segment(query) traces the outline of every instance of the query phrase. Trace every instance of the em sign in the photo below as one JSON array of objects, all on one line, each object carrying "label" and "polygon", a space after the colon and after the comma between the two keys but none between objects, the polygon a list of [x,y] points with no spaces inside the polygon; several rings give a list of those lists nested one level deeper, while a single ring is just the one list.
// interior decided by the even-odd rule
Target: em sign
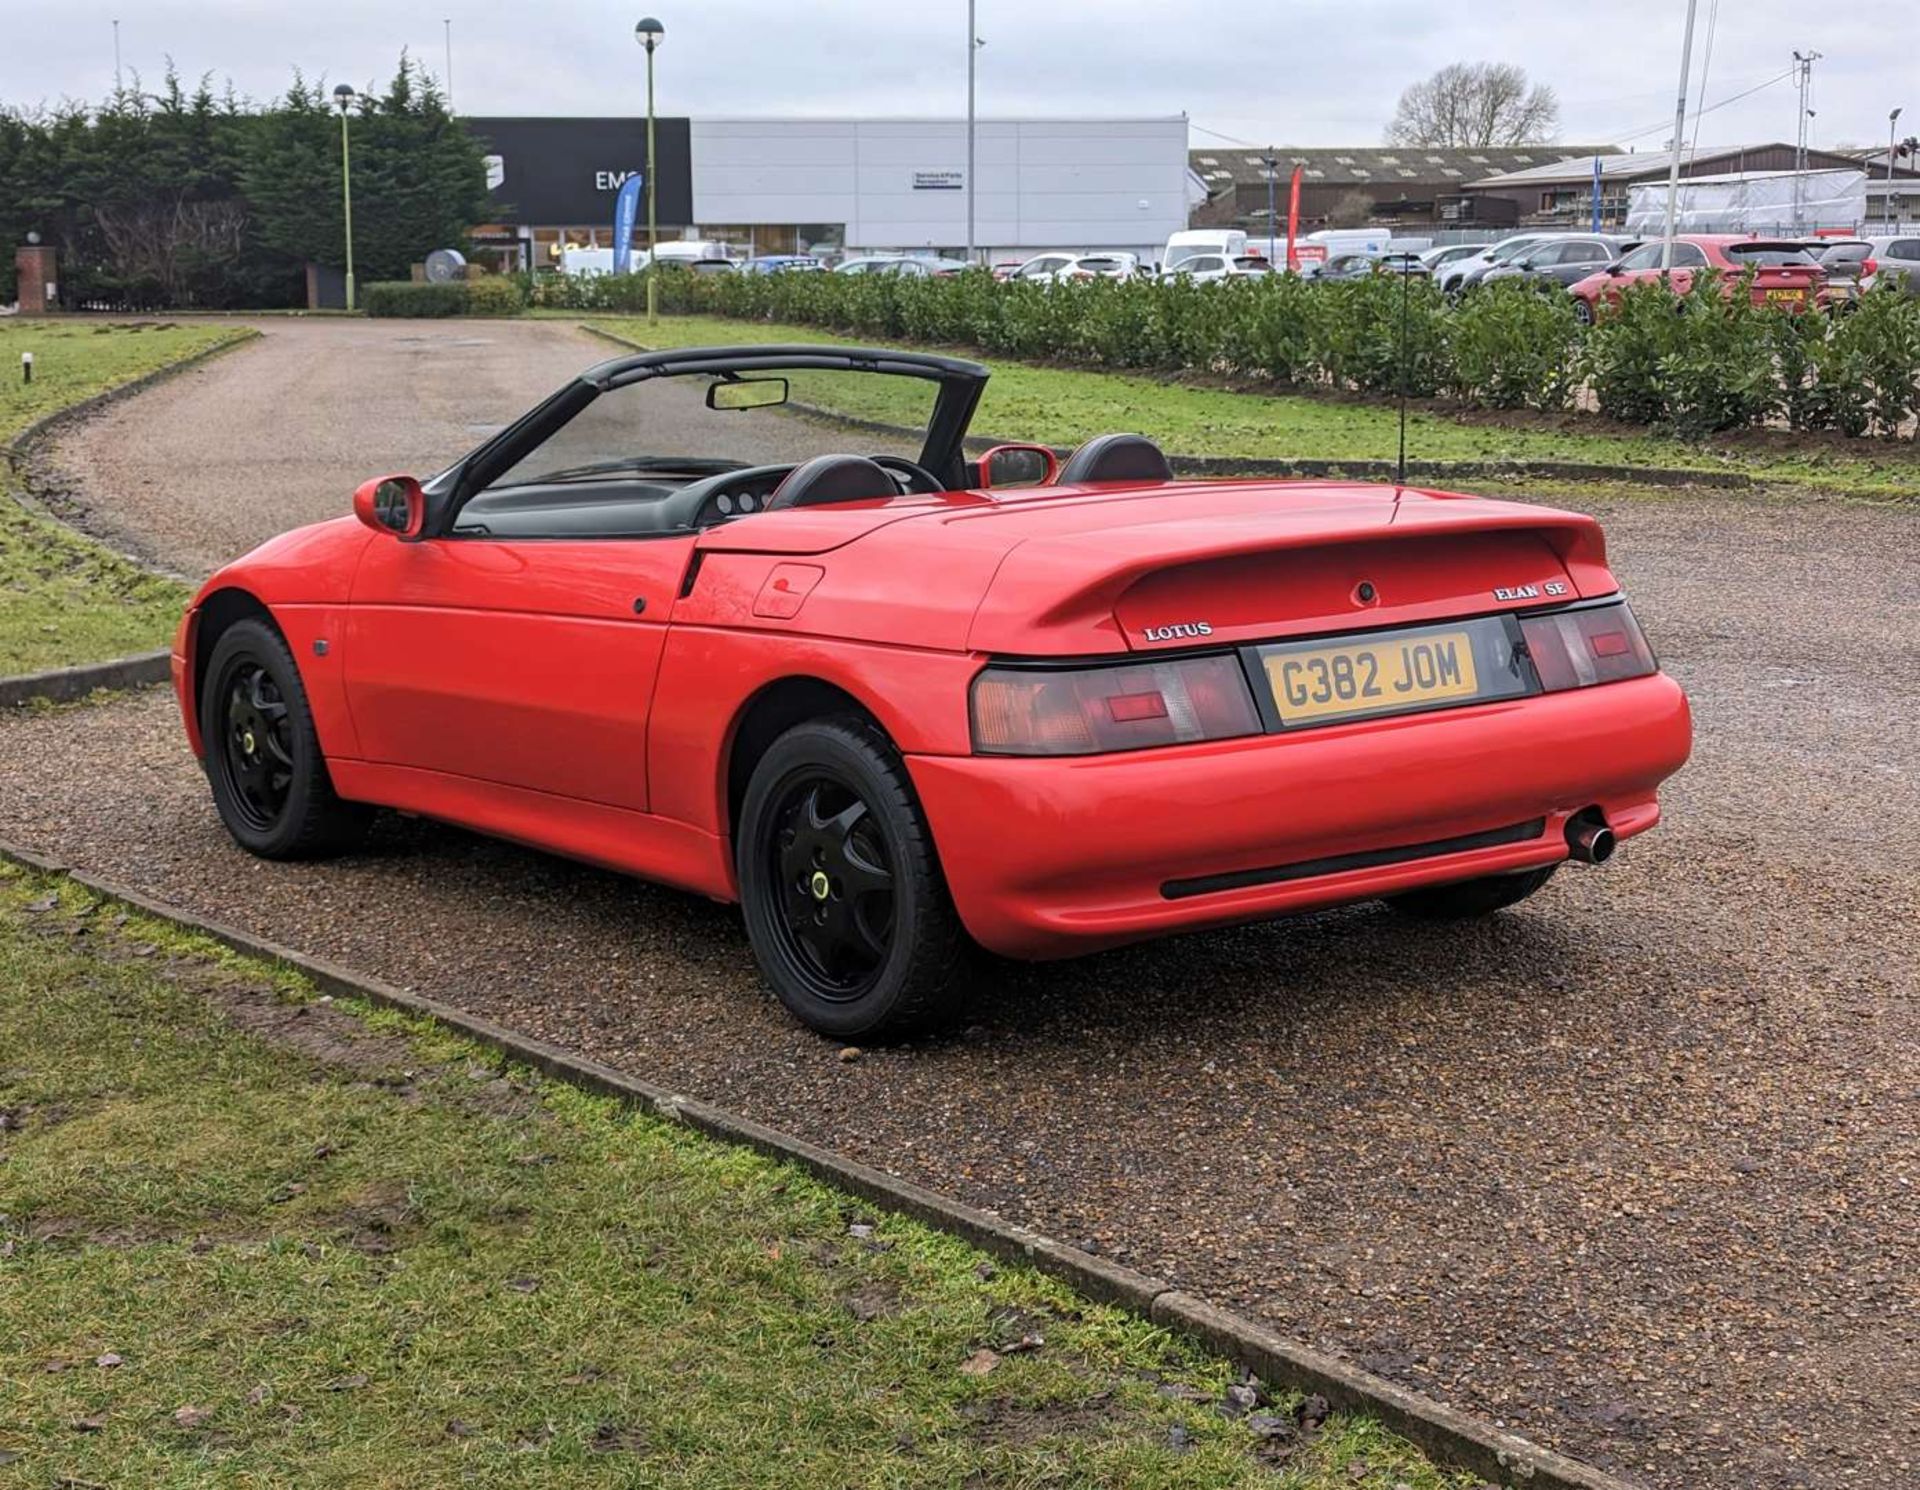
[{"label": "em sign", "polygon": [[595,188],[600,191],[616,191],[630,178],[640,173],[632,171],[599,170],[594,173]]}]

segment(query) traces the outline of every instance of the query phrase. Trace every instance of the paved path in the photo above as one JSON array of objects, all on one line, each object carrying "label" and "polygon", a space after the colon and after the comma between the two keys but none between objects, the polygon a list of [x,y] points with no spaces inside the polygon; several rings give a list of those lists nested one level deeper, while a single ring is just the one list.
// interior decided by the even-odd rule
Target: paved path
[{"label": "paved path", "polygon": [[567,322],[375,321],[271,317],[254,322],[262,338],[193,368],[68,430],[53,446],[52,462],[83,509],[72,517],[117,546],[197,578],[279,531],[350,512],[352,490],[370,475],[435,472],[613,349]]},{"label": "paved path", "polygon": [[[1669,823],[1602,870],[1569,870],[1526,906],[1466,929],[1414,925],[1370,906],[1013,972],[982,990],[969,1031],[843,1065],[833,1047],[794,1028],[759,988],[735,914],[721,907],[426,823],[389,821],[370,854],[329,866],[269,866],[230,846],[162,695],[0,724],[0,833],[705,1097],[1238,1305],[1289,1332],[1545,1442],[1663,1487],[1762,1489],[1920,1483],[1920,998],[1920,868],[1911,826],[1920,819],[1920,564],[1917,514],[1821,503],[1673,495],[1589,503],[1607,520],[1616,561],[1667,665],[1693,690],[1700,729],[1696,761],[1668,792]],[[203,510],[172,473],[201,440],[184,428],[173,443],[118,452],[157,516],[177,503],[212,554],[343,500],[369,441],[339,436],[340,467],[306,455],[297,487],[268,465],[236,475],[258,502]],[[442,389],[441,358],[388,351],[312,375],[318,388],[400,378],[350,395],[368,412],[413,390],[432,427],[382,435],[395,465],[421,463],[459,426],[512,410]],[[437,336],[526,337],[523,402],[580,349],[560,327],[461,328]],[[199,408],[249,408],[247,352],[192,375],[214,385]],[[321,404],[269,406],[287,439],[331,440],[340,416]],[[498,367],[473,385],[507,392]]]},{"label": "paved path", "polygon": [[[622,349],[567,322],[508,320],[497,322],[260,318],[261,337],[78,424],[56,441],[37,483],[60,514],[122,550],[197,579],[282,530],[350,512],[353,490],[368,477],[405,472],[424,477],[443,468],[592,364],[622,354]],[[917,454],[917,441],[842,430],[777,410],[755,415],[709,413],[696,389],[665,383],[643,395],[648,438],[664,451],[720,453],[751,464],[772,464],[845,449]],[[723,453],[709,450],[721,419],[729,446]]]}]

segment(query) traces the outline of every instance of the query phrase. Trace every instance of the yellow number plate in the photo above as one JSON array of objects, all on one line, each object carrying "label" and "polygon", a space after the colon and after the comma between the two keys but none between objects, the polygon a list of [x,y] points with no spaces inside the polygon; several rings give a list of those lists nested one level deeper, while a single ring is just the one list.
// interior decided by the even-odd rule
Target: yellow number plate
[{"label": "yellow number plate", "polygon": [[1373,641],[1265,656],[1264,661],[1277,710],[1283,724],[1294,725],[1339,716],[1417,708],[1436,702],[1472,697],[1479,691],[1471,639],[1466,632],[1445,632],[1409,637],[1383,637]]},{"label": "yellow number plate", "polygon": [[1774,301],[1799,303],[1804,301],[1805,290],[1794,288],[1792,289],[1770,289],[1765,292],[1765,299],[1770,302]]}]

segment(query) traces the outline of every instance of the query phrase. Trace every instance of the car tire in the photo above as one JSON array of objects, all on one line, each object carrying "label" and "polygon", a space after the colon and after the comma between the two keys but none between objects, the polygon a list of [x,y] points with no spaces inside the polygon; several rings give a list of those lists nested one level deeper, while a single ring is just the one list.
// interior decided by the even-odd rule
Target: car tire
[{"label": "car tire", "polygon": [[1392,897],[1386,902],[1400,912],[1419,919],[1434,920],[1460,920],[1481,917],[1516,904],[1534,894],[1552,878],[1559,865],[1553,864],[1535,869],[1424,888]]},{"label": "car tire", "polygon": [[218,636],[208,661],[199,705],[205,769],[221,819],[236,842],[255,855],[277,861],[325,857],[357,845],[372,815],[370,807],[342,800],[334,791],[293,654],[277,630],[263,620],[246,619],[229,626]]},{"label": "car tire", "polygon": [[1591,327],[1594,323],[1595,318],[1594,309],[1591,303],[1585,299],[1577,296],[1574,299],[1574,314],[1576,322],[1583,327]]},{"label": "car tire", "polygon": [[882,730],[860,715],[842,715],[802,722],[777,738],[757,763],[745,793],[736,836],[736,869],[748,935],[763,974],[783,1004],[799,1021],[825,1036],[879,1042],[909,1037],[953,1018],[969,983],[972,948],[948,893],[930,831],[899,755]]}]

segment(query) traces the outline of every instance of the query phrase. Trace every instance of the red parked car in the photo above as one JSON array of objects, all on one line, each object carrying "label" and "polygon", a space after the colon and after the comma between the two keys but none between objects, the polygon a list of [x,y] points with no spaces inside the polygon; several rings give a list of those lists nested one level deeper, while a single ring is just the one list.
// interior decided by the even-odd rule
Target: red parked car
[{"label": "red parked car", "polygon": [[[173,650],[177,697],[220,815],[239,844],[270,859],[312,856],[352,846],[378,806],[436,818],[741,904],[766,979],[800,1020],[839,1037],[896,1035],[951,1013],[966,987],[970,943],[1016,958],[1052,958],[1158,935],[1381,897],[1417,917],[1480,916],[1534,894],[1567,859],[1596,863],[1659,819],[1656,790],[1690,752],[1689,707],[1628,610],[1591,517],[1511,502],[1361,483],[1179,480],[1151,441],[1124,433],[1091,439],[1063,463],[1039,445],[1009,445],[968,460],[962,442],[988,373],[969,361],[885,350],[780,345],[645,353],[596,366],[438,476],[367,481],[349,516],[284,534],[214,576],[191,603]],[[911,396],[925,413],[914,438],[875,455],[820,449],[857,436],[780,408],[832,406],[878,378],[891,423]]]},{"label": "red parked car", "polygon": [[[1754,270],[1751,292],[1755,304],[1782,304],[1795,311],[1826,307],[1825,271],[1801,243],[1788,240],[1766,240],[1734,235],[1684,235],[1672,241],[1671,287],[1676,294],[1686,294],[1697,272],[1710,268],[1720,270],[1725,293],[1731,294],[1747,270]],[[1599,308],[1615,305],[1623,288],[1632,284],[1661,280],[1666,239],[1648,241],[1608,266],[1570,286],[1579,319],[1590,324]]]}]

